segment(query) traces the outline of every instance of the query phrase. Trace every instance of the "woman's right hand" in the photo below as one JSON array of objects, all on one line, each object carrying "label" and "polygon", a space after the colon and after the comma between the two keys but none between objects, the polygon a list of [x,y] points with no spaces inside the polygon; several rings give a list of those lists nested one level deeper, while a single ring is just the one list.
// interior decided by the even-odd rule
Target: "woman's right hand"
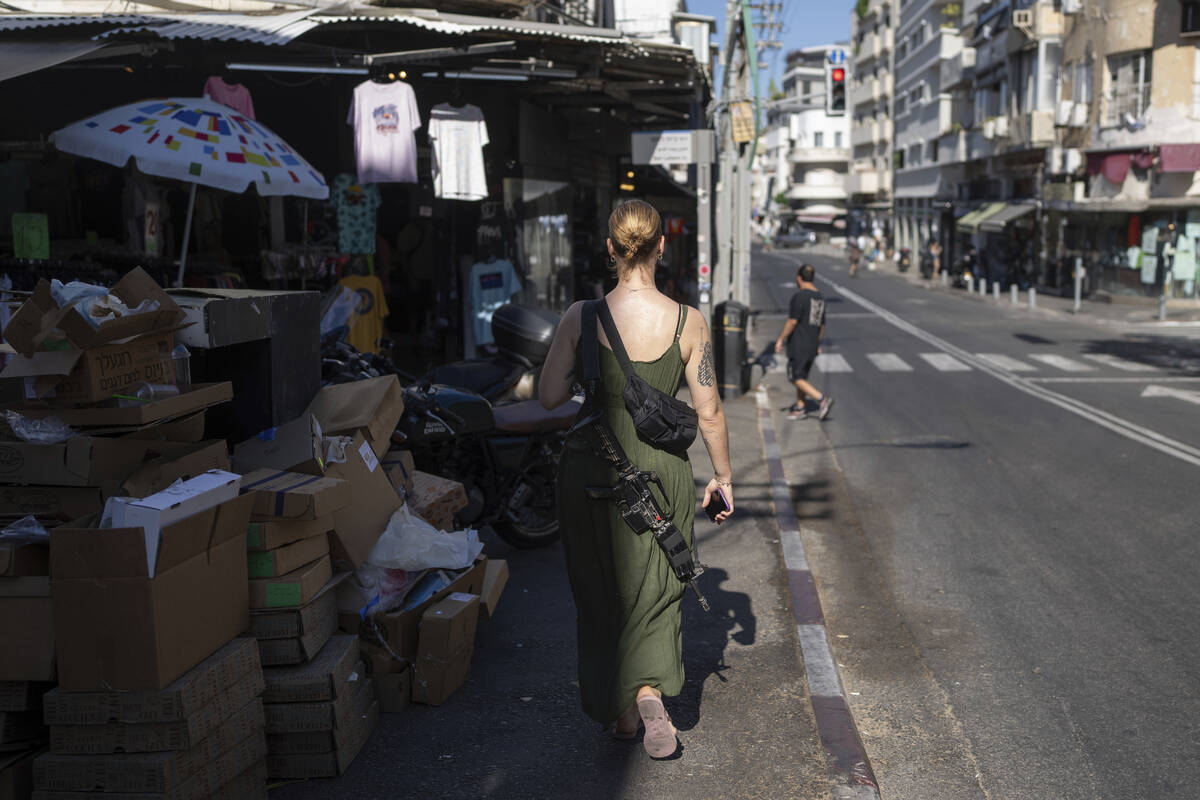
[{"label": "woman's right hand", "polygon": [[727,502],[728,509],[719,513],[714,520],[719,525],[732,515],[734,508],[734,500],[732,487],[732,483],[721,483],[714,477],[710,481],[706,487],[702,507],[706,507],[720,488]]}]

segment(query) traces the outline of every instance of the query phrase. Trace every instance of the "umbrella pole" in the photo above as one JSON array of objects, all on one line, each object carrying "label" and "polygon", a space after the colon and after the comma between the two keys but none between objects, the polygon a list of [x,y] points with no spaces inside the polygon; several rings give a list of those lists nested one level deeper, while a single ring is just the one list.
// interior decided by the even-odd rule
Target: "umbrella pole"
[{"label": "umbrella pole", "polygon": [[186,215],[185,226],[182,243],[179,268],[176,284],[176,288],[182,288],[184,275],[186,266],[187,255],[192,224],[197,187],[197,183],[191,183],[188,206]]}]

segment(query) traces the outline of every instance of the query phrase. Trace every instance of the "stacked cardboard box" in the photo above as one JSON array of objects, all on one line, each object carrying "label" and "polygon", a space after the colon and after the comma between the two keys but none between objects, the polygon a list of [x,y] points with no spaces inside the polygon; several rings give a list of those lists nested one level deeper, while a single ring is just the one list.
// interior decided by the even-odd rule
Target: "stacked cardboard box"
[{"label": "stacked cardboard box", "polygon": [[409,501],[414,512],[440,530],[455,530],[454,514],[466,506],[468,501],[464,486],[458,482],[417,470],[412,475],[412,489],[409,495]]},{"label": "stacked cardboard box", "polygon": [[264,671],[266,684],[265,705],[269,774],[276,778],[334,777],[342,774],[360,751],[378,723],[379,709],[374,686],[361,659],[357,636],[337,635],[329,640],[313,660],[296,666],[268,668]]},{"label": "stacked cardboard box", "polygon": [[465,683],[469,675],[479,610],[479,599],[478,595],[455,592],[426,610],[422,616],[417,656],[413,664],[412,697],[414,701],[430,705],[440,705]]},{"label": "stacked cardboard box", "polygon": [[44,695],[45,718],[50,727],[50,751],[33,761],[35,800],[72,800],[85,797],[102,800],[106,794],[177,800],[190,800],[211,797],[265,797],[265,723],[262,699],[264,681],[256,645],[249,639],[235,639],[164,688],[133,691],[67,692],[57,688]]}]

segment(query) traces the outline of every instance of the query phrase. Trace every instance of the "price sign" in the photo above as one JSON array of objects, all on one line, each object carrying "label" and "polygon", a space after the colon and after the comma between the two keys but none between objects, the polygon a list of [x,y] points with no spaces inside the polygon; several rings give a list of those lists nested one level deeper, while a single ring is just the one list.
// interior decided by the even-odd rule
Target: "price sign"
[{"label": "price sign", "polygon": [[12,217],[12,229],[14,241],[14,254],[16,258],[35,259],[49,259],[49,249],[48,216],[42,213],[15,213]]}]

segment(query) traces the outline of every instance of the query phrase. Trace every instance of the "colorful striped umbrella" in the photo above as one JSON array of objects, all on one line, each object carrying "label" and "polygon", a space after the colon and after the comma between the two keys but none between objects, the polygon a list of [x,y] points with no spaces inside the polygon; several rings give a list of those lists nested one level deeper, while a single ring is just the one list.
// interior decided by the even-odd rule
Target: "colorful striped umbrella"
[{"label": "colorful striped umbrella", "polygon": [[110,109],[56,131],[50,140],[62,151],[123,167],[132,157],[144,173],[181,180],[192,184],[183,242],[178,281],[182,285],[197,184],[242,193],[253,183],[261,196],[290,195],[319,199],[328,198],[329,190],[325,179],[285,142],[264,125],[214,101],[200,98],[170,98],[144,101]]}]

